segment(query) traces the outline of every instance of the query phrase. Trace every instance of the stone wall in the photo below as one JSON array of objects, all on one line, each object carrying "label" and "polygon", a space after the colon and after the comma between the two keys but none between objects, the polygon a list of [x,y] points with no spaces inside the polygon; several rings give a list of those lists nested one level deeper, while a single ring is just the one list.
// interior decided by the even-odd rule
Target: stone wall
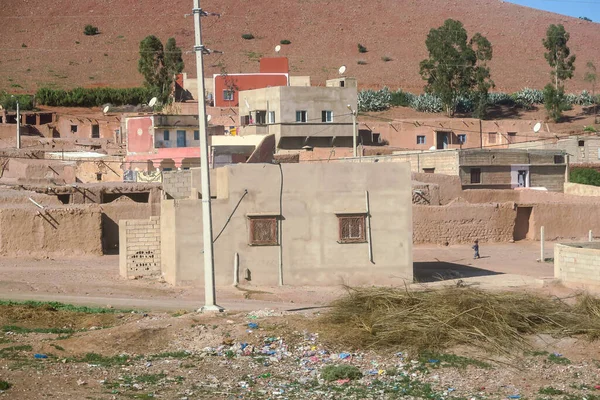
[{"label": "stone wall", "polygon": [[554,275],[556,279],[559,279],[565,283],[579,283],[589,285],[600,285],[600,243],[594,242],[590,243],[554,244]]},{"label": "stone wall", "polygon": [[472,204],[461,202],[454,202],[444,206],[435,206],[413,205],[413,243],[417,244],[424,243],[451,244],[470,243],[477,239],[481,242],[507,242],[513,239],[516,215],[513,203],[495,204]]},{"label": "stone wall", "polygon": [[161,275],[160,223],[160,217],[151,217],[146,220],[123,220],[119,221],[119,229],[120,233],[119,238],[120,243],[119,262],[119,271],[121,276],[128,278],[133,278],[139,276]]}]

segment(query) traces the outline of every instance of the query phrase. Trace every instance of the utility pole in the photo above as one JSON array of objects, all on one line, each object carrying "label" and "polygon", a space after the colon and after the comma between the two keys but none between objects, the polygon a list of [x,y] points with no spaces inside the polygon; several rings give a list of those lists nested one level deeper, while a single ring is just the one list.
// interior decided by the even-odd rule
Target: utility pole
[{"label": "utility pole", "polygon": [[16,148],[19,149],[21,148],[20,126],[21,124],[20,105],[18,99],[16,101],[17,125],[16,132]]},{"label": "utility pole", "polygon": [[353,157],[356,158],[357,156],[357,140],[356,123],[357,111],[353,109],[352,108],[350,104],[348,104],[348,108],[351,112],[352,116],[353,128]]},{"label": "utility pole", "polygon": [[203,312],[210,311],[223,311],[223,308],[216,305],[214,266],[213,243],[210,180],[208,138],[205,96],[203,55],[207,51],[202,43],[201,20],[202,16],[209,15],[200,8],[199,0],[193,0],[193,11],[195,34],[195,43],[194,50],[196,54],[198,93],[197,97],[198,101],[199,128],[200,134],[201,178],[201,196],[203,224],[204,273],[205,299],[205,305],[199,310]]}]

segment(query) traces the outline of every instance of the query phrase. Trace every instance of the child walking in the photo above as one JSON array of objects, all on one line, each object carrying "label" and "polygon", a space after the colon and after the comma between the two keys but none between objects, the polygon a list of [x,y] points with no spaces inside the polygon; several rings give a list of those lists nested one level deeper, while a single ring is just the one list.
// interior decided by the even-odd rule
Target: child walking
[{"label": "child walking", "polygon": [[472,248],[474,251],[474,259],[479,259],[480,257],[479,251],[479,247],[478,240],[475,240],[473,245]]}]

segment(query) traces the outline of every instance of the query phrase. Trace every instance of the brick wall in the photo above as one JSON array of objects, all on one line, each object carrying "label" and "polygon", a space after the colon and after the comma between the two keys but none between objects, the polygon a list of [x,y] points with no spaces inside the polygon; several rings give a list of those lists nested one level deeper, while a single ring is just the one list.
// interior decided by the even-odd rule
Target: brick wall
[{"label": "brick wall", "polygon": [[531,165],[529,169],[530,171],[530,187],[545,187],[548,191],[563,192],[564,187],[565,173],[566,166],[562,163],[557,165]]},{"label": "brick wall", "polygon": [[474,204],[456,202],[443,206],[435,206],[413,205],[413,240],[415,244],[424,243],[451,244],[470,243],[477,239],[481,242],[507,242],[513,238],[516,214],[512,203],[496,204]]},{"label": "brick wall", "polygon": [[177,199],[186,199],[191,197],[191,184],[192,174],[191,170],[184,170],[182,171],[169,171],[163,172],[163,189],[168,198]]},{"label": "brick wall", "polygon": [[590,243],[554,244],[554,272],[555,278],[559,279],[566,283],[581,283],[597,285],[600,284],[600,243],[594,242]]},{"label": "brick wall", "polygon": [[145,220],[119,220],[119,263],[120,275],[127,278],[132,278],[138,276],[161,275],[160,222],[160,217],[155,216]]}]

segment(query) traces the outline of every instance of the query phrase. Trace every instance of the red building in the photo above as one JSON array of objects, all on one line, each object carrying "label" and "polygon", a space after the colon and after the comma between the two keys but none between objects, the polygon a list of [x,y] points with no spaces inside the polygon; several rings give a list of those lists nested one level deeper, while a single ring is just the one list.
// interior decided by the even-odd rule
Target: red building
[{"label": "red building", "polygon": [[278,86],[289,86],[289,66],[288,59],[284,57],[279,57],[275,58],[264,58],[260,59],[260,73],[218,74],[213,75],[214,101],[214,107],[238,107],[240,100],[238,95],[240,91],[264,88]]}]

